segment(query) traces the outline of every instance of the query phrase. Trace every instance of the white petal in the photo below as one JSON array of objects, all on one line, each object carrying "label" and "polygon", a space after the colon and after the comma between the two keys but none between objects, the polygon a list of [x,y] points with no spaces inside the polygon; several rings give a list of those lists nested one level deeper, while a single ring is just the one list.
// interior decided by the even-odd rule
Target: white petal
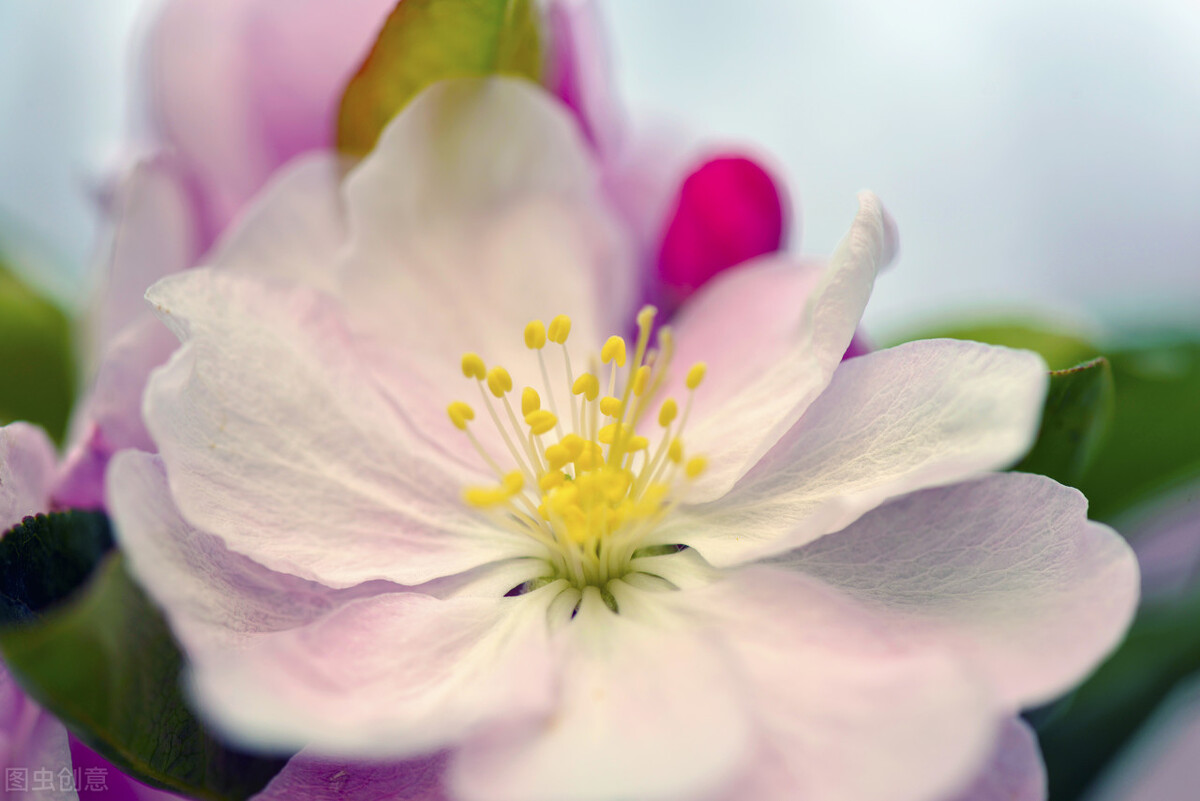
[{"label": "white petal", "polygon": [[694,487],[693,498],[706,501],[720,497],[780,439],[828,384],[852,338],[880,268],[891,251],[890,222],[877,197],[869,193],[859,195],[860,209],[850,230],[822,272],[809,262],[792,266],[773,258],[726,273],[700,291],[682,312],[678,325],[675,379],[666,385],[666,395],[684,396],[683,378],[692,363],[703,360],[709,364],[708,376],[695,395],[694,421],[684,439],[689,451],[707,455],[710,468]]},{"label": "white petal", "polygon": [[552,718],[502,728],[467,744],[451,763],[451,788],[464,801],[591,801],[632,798],[642,801],[696,798],[726,780],[743,761],[750,738],[740,690],[721,651],[693,632],[632,619],[623,606],[621,615],[611,614],[594,588],[586,594],[578,612],[563,635],[568,639],[560,698]]},{"label": "white petal", "polygon": [[950,801],[1045,801],[1047,794],[1047,783],[1045,768],[1035,734],[1021,718],[1013,718],[1004,725],[990,761],[983,771],[966,790],[955,794]]},{"label": "white petal", "polygon": [[333,300],[321,293],[212,270],[195,270],[160,282],[148,295],[185,344],[150,381],[145,404],[146,421],[166,464],[173,495],[185,519],[270,568],[334,586],[348,586],[377,578],[412,585],[468,570],[498,559],[521,555],[528,538],[506,534],[469,511],[460,499],[463,484],[482,479],[459,468],[417,436],[363,372]]},{"label": "white petal", "polygon": [[309,746],[313,753],[363,758],[414,757],[452,745],[499,721],[513,725],[546,716],[553,704],[555,663],[547,641],[547,606],[559,590],[553,586],[515,598],[436,598],[416,592],[392,592],[350,602],[308,626],[259,637],[245,649],[193,662],[193,687],[202,709],[223,732],[239,741],[265,748]]},{"label": "white petal", "polygon": [[346,227],[340,194],[340,184],[346,164],[333,153],[319,153],[298,158],[268,184],[219,243],[207,262],[220,268],[261,276],[293,281],[324,291],[332,291],[337,284],[336,261],[346,239]]},{"label": "white petal", "polygon": [[829,801],[923,801],[944,796],[965,785],[984,765],[1001,719],[994,698],[947,653],[909,641],[877,625],[870,614],[813,578],[772,568],[753,566],[703,590],[678,594],[680,601],[705,618],[739,663],[737,685],[745,692],[756,723],[756,757],[724,792],[728,800],[789,801],[796,798]]},{"label": "white petal", "polygon": [[378,581],[341,591],[272,571],[226,548],[218,539],[185,523],[172,505],[159,457],[128,451],[116,456],[110,470],[110,502],[120,541],[134,574],[164,611],[188,655],[200,708],[232,739],[267,748],[313,745],[314,753],[372,756],[409,756],[451,743],[492,715],[520,715],[543,704],[554,684],[548,677],[546,606],[555,589],[513,598],[462,593],[443,599]]},{"label": "white petal", "polygon": [[961,481],[1011,464],[1027,450],[1037,433],[1048,376],[1046,365],[1036,354],[968,342],[939,340],[914,342],[847,361],[837,370],[831,383],[800,420],[733,490],[716,502],[689,508],[659,536],[697,547],[712,564],[725,565],[778,553],[842,528],[887,499],[914,490]]},{"label": "white petal", "polygon": [[1105,526],[1086,520],[1086,501],[1080,493],[1041,476],[1007,472],[973,482],[911,494],[872,511],[847,528],[778,559],[777,564],[819,578],[860,602],[883,627],[910,641],[954,651],[989,681],[1012,710],[1050,700],[1080,681],[1120,641],[1135,611],[1138,594],[1137,563],[1125,541]]},{"label": "white petal", "polygon": [[56,458],[54,448],[48,437],[40,428],[27,423],[17,422],[0,428],[0,535],[20,522],[24,517],[49,511],[49,498]]},{"label": "white petal", "polygon": [[[631,317],[632,266],[623,237],[603,203],[596,170],[568,112],[527,81],[494,79],[442,82],[421,95],[388,127],[376,149],[349,178],[346,188],[351,238],[344,269],[344,296],[353,327],[373,345],[371,361],[419,429],[453,436],[444,412],[447,403],[476,389],[458,371],[463,352],[479,352],[488,363],[505,365],[520,383],[540,382],[536,359],[523,345],[523,328],[530,321],[567,313],[573,320],[571,341],[596,350],[605,334],[623,332]],[[555,370],[561,357],[552,353]]]}]

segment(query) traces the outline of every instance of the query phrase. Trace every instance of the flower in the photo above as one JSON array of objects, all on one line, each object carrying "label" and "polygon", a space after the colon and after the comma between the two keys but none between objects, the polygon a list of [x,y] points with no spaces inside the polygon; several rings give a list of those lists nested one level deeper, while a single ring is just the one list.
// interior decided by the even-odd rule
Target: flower
[{"label": "flower", "polygon": [[875,197],[865,193],[850,233],[828,264],[770,256],[724,275],[689,300],[670,328],[651,336],[652,310],[639,311],[636,341],[616,339],[636,314],[636,268],[583,139],[567,113],[528,83],[500,79],[441,83],[417,98],[340,188],[327,158],[305,161],[279,179],[219,248],[211,266],[161,280],[147,296],[183,344],[150,381],[143,411],[159,455],[124,451],[110,465],[108,502],[133,572],[164,610],[190,660],[196,702],[227,736],[258,747],[305,747],[304,760],[427,760],[453,799],[710,798],[943,799],[965,790],[1038,786],[1032,739],[1011,720],[1020,707],[1054,698],[1088,671],[1120,637],[1135,606],[1137,573],[1130,551],[1110,529],[1087,521],[1081,495],[1040,476],[999,473],[1033,441],[1046,384],[1046,365],[1031,353],[953,341],[917,342],[841,363],[878,270],[894,250],[894,230]]}]

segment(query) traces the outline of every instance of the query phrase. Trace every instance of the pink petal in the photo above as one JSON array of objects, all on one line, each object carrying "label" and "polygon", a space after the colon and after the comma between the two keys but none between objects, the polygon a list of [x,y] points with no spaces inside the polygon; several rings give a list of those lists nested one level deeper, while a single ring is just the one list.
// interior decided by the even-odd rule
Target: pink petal
[{"label": "pink petal", "polygon": [[269,568],[338,587],[380,578],[415,585],[527,552],[533,545],[527,537],[508,533],[473,513],[459,500],[463,486],[482,482],[483,477],[458,466],[416,434],[365,372],[334,300],[307,288],[215,270],[193,270],[158,283],[147,296],[185,344],[150,381],[145,400],[145,420],[166,464],[174,499],[187,521],[222,538],[234,550],[252,557]]},{"label": "pink petal", "polygon": [[446,758],[444,754],[402,762],[367,763],[328,759],[301,752],[279,773],[263,791],[254,797],[254,801],[370,801],[451,801],[442,788],[442,779]]},{"label": "pink petal", "polygon": [[743,705],[743,693],[722,649],[694,631],[637,614],[623,606],[621,615],[611,613],[594,587],[585,592],[579,611],[560,635],[565,650],[558,699],[552,714],[542,719],[509,723],[467,744],[452,760],[450,779],[455,796],[465,801],[596,801],[630,798],[646,801],[700,797],[729,779],[745,760],[751,734]]},{"label": "pink petal", "polygon": [[336,110],[342,90],[374,42],[374,36],[395,3],[391,0],[348,0],[334,4],[316,0],[170,0],[159,18],[151,36],[149,60],[151,104],[165,139],[187,165],[201,191],[204,202],[206,242],[216,237],[277,168],[301,152],[330,145],[335,128]]},{"label": "pink petal", "polygon": [[37,427],[23,422],[16,422],[0,428],[0,535],[20,522],[24,517],[49,511],[49,498],[56,458],[54,448],[44,431]]},{"label": "pink petal", "polygon": [[866,610],[816,579],[769,566],[745,569],[703,590],[676,593],[670,600],[707,623],[714,635],[720,637],[740,669],[730,688],[741,692],[755,719],[756,750],[743,771],[725,787],[724,799],[855,801],[922,801],[943,796],[966,784],[985,763],[1002,715],[994,698],[950,653],[910,640],[878,624]]},{"label": "pink petal", "polygon": [[859,358],[839,366],[829,386],[774,448],[721,500],[689,508],[657,534],[664,541],[674,539],[699,549],[713,564],[728,565],[782,552],[843,528],[887,499],[921,488],[957,482],[1009,466],[1028,449],[1038,431],[1048,374],[1045,364],[1036,354],[961,341],[933,340],[910,343]]},{"label": "pink petal", "polygon": [[[710,500],[721,496],[772,447],[825,388],[851,341],[879,269],[895,250],[891,222],[875,196],[864,192],[860,197],[860,210],[846,237],[824,271],[811,262],[790,263],[775,256],[729,272],[704,287],[682,310],[677,323],[674,375],[664,388],[664,394],[684,398],[683,379],[692,363],[707,362],[709,375],[694,397],[693,420],[684,442],[692,452],[707,454],[710,466],[693,491],[693,501]],[[737,426],[739,433],[731,437],[730,426]]]},{"label": "pink petal", "polygon": [[[70,771],[72,765],[67,733],[63,725],[26,696],[6,669],[0,664],[0,767],[7,773],[8,768],[24,771],[29,791],[6,792],[5,797],[17,797],[24,795],[48,801],[75,801],[77,794],[71,790],[62,790],[57,781],[57,774],[64,769]],[[49,770],[54,774],[53,789],[34,794],[34,771]],[[0,437],[5,429],[0,429]]]},{"label": "pink petal", "polygon": [[[120,543],[135,576],[160,606],[189,657],[201,707],[232,739],[268,747],[298,747],[311,740],[327,753],[351,750],[385,756],[406,756],[421,751],[437,739],[450,741],[477,722],[486,705],[498,708],[536,702],[551,684],[537,673],[546,627],[546,608],[536,606],[545,595],[502,598],[504,591],[531,576],[503,570],[477,589],[451,586],[445,600],[378,581],[339,591],[273,570],[228,549],[221,540],[184,522],[173,505],[160,458],[127,450],[112,460],[109,499]],[[520,674],[532,683],[524,697],[505,673],[503,658],[520,661]],[[495,677],[497,684],[475,682],[475,674]],[[457,670],[471,658],[474,674]],[[435,583],[427,590],[440,593],[448,589]]]},{"label": "pink petal", "polygon": [[[367,344],[370,364],[418,429],[440,443],[463,440],[446,419],[445,404],[477,389],[459,372],[463,352],[479,352],[489,365],[504,364],[520,383],[540,382],[536,356],[524,347],[522,332],[527,321],[569,314],[573,318],[571,341],[596,350],[608,334],[623,331],[632,316],[634,266],[619,228],[604,204],[595,165],[566,111],[527,82],[495,79],[442,82],[418,97],[385,132],[377,148],[348,179],[346,190],[351,236],[342,265],[345,282],[343,296],[353,328]],[[562,371],[560,354],[549,361],[555,375]],[[566,379],[551,384],[566,391]]]},{"label": "pink petal", "polygon": [[966,790],[955,794],[949,801],[1045,801],[1047,794],[1047,783],[1044,764],[1038,746],[1035,734],[1021,718],[1013,718],[1004,725],[990,761],[983,771]]},{"label": "pink petal", "polygon": [[658,274],[678,303],[719,273],[759,256],[775,253],[784,247],[786,203],[782,189],[774,178],[756,161],[740,155],[722,155],[708,160],[689,174],[683,182],[663,238],[658,258]]},{"label": "pink petal", "polygon": [[878,625],[911,642],[952,651],[989,682],[1010,710],[1049,701],[1083,679],[1122,638],[1138,603],[1137,563],[1125,541],[1105,526],[1086,520],[1086,501],[1080,493],[1041,476],[1006,472],[968,483],[916,492],[872,511],[847,528],[778,559],[774,563],[822,580],[857,602]]},{"label": "pink petal", "polygon": [[617,146],[623,120],[611,77],[612,70],[597,5],[593,0],[552,0],[546,11],[547,44],[550,50],[546,80],[547,89],[571,110],[590,144],[602,153],[609,153]]},{"label": "pink petal", "polygon": [[547,605],[558,592],[552,587],[514,598],[436,598],[415,592],[392,592],[352,601],[305,627],[262,636],[244,649],[194,663],[194,688],[201,706],[220,729],[236,740],[270,748],[309,745],[314,753],[406,758],[433,752],[456,743],[499,722],[515,725],[550,714],[554,692],[554,664],[547,642]]},{"label": "pink petal", "polygon": [[191,266],[199,255],[198,226],[194,204],[176,161],[164,155],[136,164],[118,185],[109,212],[113,227],[111,241],[105,250],[101,269],[106,279],[99,302],[100,316],[96,342],[101,356],[109,343],[149,311],[144,299],[145,289],[161,278]]}]

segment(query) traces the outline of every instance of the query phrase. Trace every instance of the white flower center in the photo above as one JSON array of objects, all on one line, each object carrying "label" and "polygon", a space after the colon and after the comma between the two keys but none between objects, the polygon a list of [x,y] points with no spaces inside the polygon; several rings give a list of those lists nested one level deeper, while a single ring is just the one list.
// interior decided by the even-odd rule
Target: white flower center
[{"label": "white flower center", "polygon": [[[644,422],[651,404],[667,375],[673,348],[670,328],[660,328],[656,349],[648,348],[656,309],[648,305],[637,315],[638,335],[633,361],[628,361],[625,341],[620,336],[609,337],[589,371],[575,377],[566,344],[571,328],[570,317],[559,315],[547,326],[537,319],[525,327],[525,345],[537,354],[546,404],[537,390],[527,385],[522,391],[520,417],[509,400],[514,385],[508,370],[498,365],[489,369],[478,355],[470,352],[462,358],[463,375],[478,381],[481,397],[516,466],[506,470],[486,452],[468,426],[476,418],[473,408],[460,400],[450,404],[447,413],[497,475],[498,485],[466,488],[463,499],[509,530],[517,530],[545,547],[550,579],[564,579],[580,589],[589,586],[604,588],[609,581],[621,578],[655,526],[678,504],[680,481],[695,479],[707,465],[703,456],[686,457],[681,436],[691,407],[692,393],[704,378],[705,364],[693,365],[685,378],[688,394],[682,416],[675,398],[666,398],[659,407],[655,426]],[[543,355],[548,342],[562,347],[568,386],[559,392],[569,408],[569,419],[561,413]],[[600,363],[609,365],[606,395],[601,396]]]}]

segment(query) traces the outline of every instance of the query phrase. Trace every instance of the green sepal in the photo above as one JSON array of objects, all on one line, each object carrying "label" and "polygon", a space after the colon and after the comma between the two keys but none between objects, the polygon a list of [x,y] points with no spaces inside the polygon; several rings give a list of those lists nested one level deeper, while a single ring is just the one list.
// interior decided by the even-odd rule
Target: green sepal
[{"label": "green sepal", "polygon": [[536,82],[541,78],[543,57],[537,10],[533,0],[401,0],[387,19],[370,54],[344,91],[337,120],[337,143],[340,151],[359,158],[372,150],[384,128],[419,92],[438,81],[453,78],[494,75],[520,76]]},{"label": "green sepal", "polygon": [[1038,436],[1031,450],[1015,469],[1023,472],[1038,473],[1065,484],[1077,485],[1096,455],[1112,415],[1114,389],[1111,367],[1106,359],[1098,358],[1066,370],[1052,371]]}]

